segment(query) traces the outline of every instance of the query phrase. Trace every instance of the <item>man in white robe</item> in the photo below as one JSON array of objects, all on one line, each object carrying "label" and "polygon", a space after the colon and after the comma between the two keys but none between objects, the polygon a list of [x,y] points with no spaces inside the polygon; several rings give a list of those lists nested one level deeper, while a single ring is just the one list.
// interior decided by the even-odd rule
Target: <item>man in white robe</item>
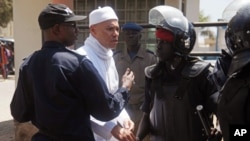
[{"label": "man in white robe", "polygon": [[[113,53],[112,49],[114,49],[118,43],[119,31],[119,27],[118,18],[114,10],[110,7],[106,6],[106,7],[96,9],[92,11],[89,15],[89,24],[90,32],[89,36],[85,41],[83,46],[77,49],[78,53],[85,55],[87,54],[87,58],[91,60],[101,76],[105,81],[110,93],[114,93],[118,88],[119,82],[119,78],[114,61],[113,57]],[[131,121],[129,116],[125,109],[124,109],[118,117],[110,121],[106,122],[102,122],[95,119],[91,116],[91,122],[93,130],[95,134],[95,139],[98,141],[118,141],[116,140],[124,141],[122,140],[130,141],[134,141],[135,137],[133,133],[134,125],[133,121]]]}]

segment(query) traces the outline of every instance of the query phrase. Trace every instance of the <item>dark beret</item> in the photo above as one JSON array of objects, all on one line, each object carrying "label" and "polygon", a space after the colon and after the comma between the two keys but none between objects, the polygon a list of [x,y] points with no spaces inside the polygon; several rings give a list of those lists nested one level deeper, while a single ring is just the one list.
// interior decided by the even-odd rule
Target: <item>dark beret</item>
[{"label": "dark beret", "polygon": [[143,28],[139,25],[135,23],[131,22],[127,22],[129,23],[124,24],[121,29],[124,30],[132,30],[141,31]]}]

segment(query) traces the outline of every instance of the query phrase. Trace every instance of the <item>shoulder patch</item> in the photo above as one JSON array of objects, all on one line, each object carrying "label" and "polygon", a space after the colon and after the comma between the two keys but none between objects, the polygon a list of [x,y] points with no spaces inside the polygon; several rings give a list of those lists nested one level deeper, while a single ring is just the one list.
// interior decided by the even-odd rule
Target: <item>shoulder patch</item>
[{"label": "shoulder patch", "polygon": [[195,77],[202,73],[205,69],[209,68],[211,65],[209,62],[201,61],[196,61],[198,62],[193,62],[185,66],[183,70],[182,71],[182,75],[186,77]]}]

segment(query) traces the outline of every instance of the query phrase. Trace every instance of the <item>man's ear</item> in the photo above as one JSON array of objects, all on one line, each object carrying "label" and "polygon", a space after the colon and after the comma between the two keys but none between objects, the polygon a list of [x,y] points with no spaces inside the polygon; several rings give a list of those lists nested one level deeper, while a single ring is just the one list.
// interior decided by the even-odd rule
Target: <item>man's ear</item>
[{"label": "man's ear", "polygon": [[96,29],[94,25],[90,26],[90,33],[93,35],[97,34],[96,33]]},{"label": "man's ear", "polygon": [[60,29],[61,31],[60,26],[59,24],[55,24],[52,28],[52,32],[56,35],[60,34]]}]

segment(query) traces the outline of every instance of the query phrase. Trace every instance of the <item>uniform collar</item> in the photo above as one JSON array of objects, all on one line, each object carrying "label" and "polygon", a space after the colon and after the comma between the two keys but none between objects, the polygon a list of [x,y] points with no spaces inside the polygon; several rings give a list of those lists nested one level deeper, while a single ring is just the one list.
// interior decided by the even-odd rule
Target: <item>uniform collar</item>
[{"label": "uniform collar", "polygon": [[43,48],[63,48],[67,47],[65,46],[61,43],[54,41],[48,41],[44,42],[44,43],[42,47]]},{"label": "uniform collar", "polygon": [[[144,58],[145,49],[144,48],[140,46],[138,51],[135,56],[135,57]],[[129,55],[126,47],[123,51],[124,55],[124,56],[128,56],[129,58]]]}]

